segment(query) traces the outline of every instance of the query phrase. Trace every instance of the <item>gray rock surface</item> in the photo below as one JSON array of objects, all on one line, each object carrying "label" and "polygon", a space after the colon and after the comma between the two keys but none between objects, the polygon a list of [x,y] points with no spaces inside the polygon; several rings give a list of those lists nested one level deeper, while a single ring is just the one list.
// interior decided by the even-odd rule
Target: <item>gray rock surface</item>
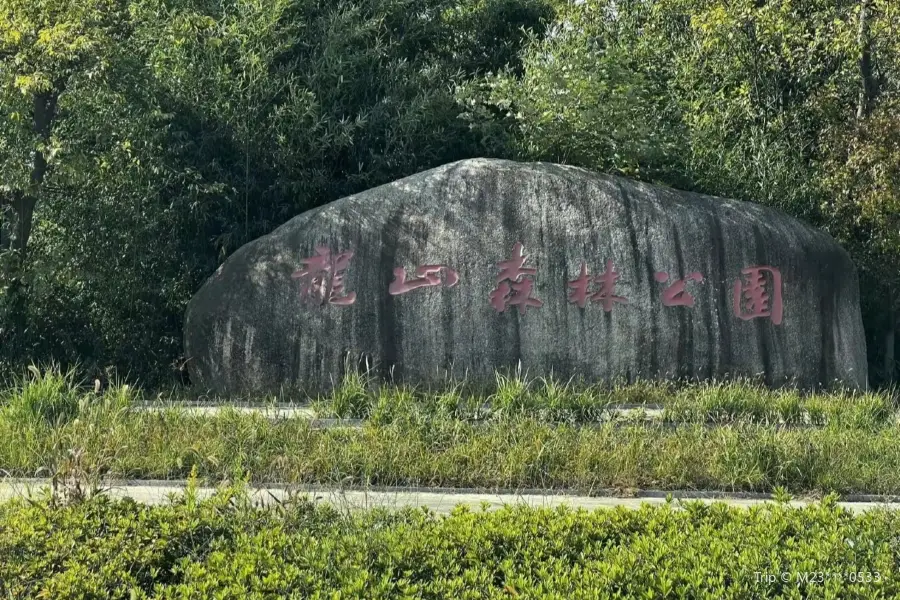
[{"label": "gray rock surface", "polygon": [[[342,199],[300,215],[235,252],[201,288],[188,305],[184,340],[192,382],[221,393],[271,390],[285,384],[325,391],[362,357],[375,364],[382,375],[410,383],[437,383],[452,375],[491,383],[497,370],[521,368],[531,376],[582,377],[586,380],[687,377],[703,379],[761,375],[768,385],[794,384],[807,388],[843,384],[858,388],[867,386],[867,364],[856,271],[847,253],[829,235],[772,209],[753,204],[684,192],[554,164],[475,159],[445,165]],[[601,278],[610,262],[618,278]],[[683,278],[684,294],[668,286]],[[525,263],[514,261],[518,243]]]}]

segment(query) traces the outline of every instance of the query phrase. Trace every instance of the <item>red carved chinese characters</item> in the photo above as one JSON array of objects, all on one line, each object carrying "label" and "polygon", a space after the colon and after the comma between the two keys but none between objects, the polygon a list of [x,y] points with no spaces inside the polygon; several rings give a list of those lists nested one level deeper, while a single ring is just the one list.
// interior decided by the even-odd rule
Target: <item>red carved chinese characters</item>
[{"label": "red carved chinese characters", "polygon": [[[742,278],[735,281],[733,292],[733,303],[735,316],[744,320],[762,317],[770,317],[773,324],[777,325],[781,323],[783,314],[782,295],[782,280],[780,272],[777,268],[766,266],[747,267],[741,270]],[[763,274],[767,272],[770,276],[771,294],[767,291],[767,281]]]},{"label": "red carved chinese characters", "polygon": [[[686,282],[693,281],[699,283],[703,281],[703,277],[701,273],[697,272],[691,272],[683,279],[679,279],[672,282],[662,293],[662,302],[664,306],[685,306],[690,307],[694,305],[694,298],[685,290]],[[669,277],[668,273],[662,272],[658,272],[653,276],[657,282],[664,283],[668,281]]]},{"label": "red carved chinese characters", "polygon": [[[357,294],[345,290],[345,273],[354,255],[353,250],[333,254],[327,246],[317,246],[315,256],[303,259],[301,268],[292,273],[292,278],[300,280],[300,296],[303,301],[318,305],[330,304],[347,306],[355,303]],[[770,266],[754,266],[741,269],[741,277],[735,280],[733,288],[733,315],[743,320],[768,318],[777,326],[783,321],[782,276],[778,268]],[[537,268],[525,267],[528,257],[523,254],[523,243],[515,242],[511,258],[498,263],[497,285],[489,294],[490,305],[498,312],[505,312],[508,307],[518,307],[520,315],[525,315],[528,307],[539,308],[545,303],[533,296]],[[616,304],[629,304],[628,298],[616,294],[616,286],[621,277],[612,260],[606,260],[604,273],[592,276],[582,261],[579,276],[568,282],[568,301],[583,309],[589,302],[602,304],[604,311],[611,312]],[[458,272],[445,264],[416,266],[413,277],[407,279],[405,267],[396,267],[388,291],[391,296],[403,295],[419,288],[443,286],[449,288],[457,286],[460,280]],[[696,300],[686,289],[688,282],[703,283],[705,278],[700,272],[691,272],[681,279],[671,279],[670,274],[662,271],[654,273],[654,280],[667,286],[660,294],[663,306],[694,306]]]},{"label": "red carved chinese characters", "polygon": [[300,280],[301,287],[300,292],[301,298],[305,301],[313,304],[322,305],[326,303],[338,305],[350,305],[354,303],[356,298],[356,292],[344,293],[344,274],[354,253],[350,251],[340,253],[333,257],[329,248],[324,246],[317,246],[316,251],[316,256],[301,260],[303,267],[292,274],[292,278]]},{"label": "red carved chinese characters", "polygon": [[440,275],[442,271],[445,279],[443,283],[447,287],[454,287],[459,281],[459,276],[457,272],[448,266],[442,265],[424,265],[416,268],[416,277],[406,281],[405,270],[402,266],[394,269],[394,278],[389,287],[389,295],[400,295],[422,287],[431,287],[441,285],[442,281]]},{"label": "red carved chinese characters", "polygon": [[513,258],[496,264],[501,270],[496,279],[498,286],[489,294],[490,304],[499,312],[504,312],[508,306],[517,306],[521,315],[524,315],[528,306],[536,308],[543,306],[543,302],[532,297],[534,281],[524,276],[528,275],[533,276],[538,271],[534,268],[524,268],[527,257],[522,254],[523,247],[522,243],[518,242],[513,246]]},{"label": "red carved chinese characters", "polygon": [[584,308],[590,295],[588,288],[593,279],[588,275],[586,265],[582,261],[580,275],[577,279],[568,282],[568,287],[573,288],[569,296],[569,302],[577,304],[580,308]]},{"label": "red carved chinese characters", "polygon": [[[615,295],[615,286],[620,276],[614,269],[613,261],[607,259],[606,270],[600,276],[593,276],[588,275],[586,264],[582,262],[580,274],[577,279],[568,282],[568,287],[572,288],[569,297],[569,302],[577,304],[580,308],[584,308],[588,300],[602,303],[605,311],[610,313],[615,303],[629,303],[625,297]],[[600,284],[600,289],[592,293],[588,293],[591,282]]]}]

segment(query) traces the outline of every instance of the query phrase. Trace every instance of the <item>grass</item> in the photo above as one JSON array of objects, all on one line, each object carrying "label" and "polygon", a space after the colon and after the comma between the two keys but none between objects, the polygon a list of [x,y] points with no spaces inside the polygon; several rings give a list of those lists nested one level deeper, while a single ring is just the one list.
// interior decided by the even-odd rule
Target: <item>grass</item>
[{"label": "grass", "polygon": [[[362,378],[350,379],[330,397],[316,400],[319,414],[365,418],[362,427],[319,429],[304,419],[267,419],[263,415],[227,409],[213,415],[197,415],[171,404],[175,396],[156,398],[170,407],[154,412],[131,410],[145,401],[141,392],[121,383],[101,392],[78,386],[69,373],[36,370],[0,395],[0,469],[13,476],[44,476],[74,471],[98,477],[165,479],[184,478],[195,466],[204,477],[233,480],[249,472],[254,481],[343,485],[430,486],[496,489],[546,489],[593,493],[599,490],[660,489],[693,489],[770,492],[780,487],[797,494],[853,493],[900,494],[900,432],[895,422],[895,400],[890,394],[833,394],[801,395],[793,391],[772,391],[744,382],[682,386],[649,383],[576,389],[556,382],[499,378],[496,390],[481,397],[458,386],[430,393],[397,386],[374,388]],[[602,412],[612,405],[663,405],[663,422],[599,422]]]},{"label": "grass", "polygon": [[386,422],[397,419],[445,417],[461,420],[479,420],[517,416],[528,416],[549,422],[590,423],[609,419],[610,409],[620,407],[661,409],[663,422],[684,423],[747,423],[820,426],[828,424],[867,428],[896,425],[897,421],[897,398],[892,393],[853,393],[845,391],[835,393],[803,394],[794,389],[771,390],[749,381],[683,384],[640,381],[635,383],[578,386],[545,379],[532,381],[526,379],[498,376],[496,389],[486,393],[468,392],[463,385],[450,386],[444,390],[425,392],[402,386],[368,389],[356,378],[336,390],[334,395],[316,400],[312,405],[322,417],[365,418]]},{"label": "grass", "polygon": [[385,425],[366,424],[361,428],[313,429],[303,420],[269,421],[262,417],[229,411],[213,417],[190,415],[175,410],[157,414],[83,415],[73,421],[55,426],[40,424],[28,426],[0,419],[0,466],[11,475],[24,476],[53,472],[68,461],[72,450],[77,449],[81,468],[119,478],[180,479],[195,465],[202,475],[218,479],[233,478],[249,470],[255,481],[340,484],[563,489],[588,493],[603,488],[706,489],[737,491],[770,491],[779,486],[796,493],[838,492],[900,494],[900,436],[892,429],[870,431],[835,428],[788,430],[756,425],[728,426],[712,429],[694,425],[678,428],[603,425],[591,428],[549,424],[522,417],[479,426],[451,420]]},{"label": "grass", "polygon": [[540,509],[517,506],[490,512],[459,508],[444,517],[421,510],[343,512],[299,497],[271,507],[252,506],[243,488],[230,487],[209,500],[198,501],[191,486],[186,494],[158,507],[100,497],[63,505],[46,500],[0,504],[0,597],[155,599],[196,598],[547,598],[556,600],[607,598],[892,598],[900,595],[896,566],[900,557],[900,513],[879,509],[855,516],[835,505],[833,498],[801,509],[777,502],[749,509],[694,503],[594,510]]},{"label": "grass", "polygon": [[[892,420],[894,399],[886,395],[799,395],[790,391],[771,392],[748,384],[734,383],[679,388],[654,383],[576,390],[551,382],[525,383],[520,380],[500,380],[497,391],[485,397],[467,395],[458,387],[430,395],[397,386],[371,390],[357,379],[316,405],[325,414],[332,407],[350,407],[365,420],[361,427],[318,429],[303,419],[272,420],[256,414],[227,409],[215,415],[198,415],[173,406],[157,412],[130,410],[142,395],[126,385],[114,386],[102,393],[76,387],[68,374],[38,372],[3,394],[0,412],[0,469],[14,476],[46,475],[71,470],[111,477],[165,479],[186,477],[193,467],[212,479],[232,479],[251,473],[254,481],[366,485],[568,490],[586,493],[612,489],[697,489],[768,492],[781,487],[793,493],[822,494],[830,492],[900,494],[900,435]],[[613,403],[644,404],[663,404],[677,428],[661,423],[583,423],[567,411],[604,408]],[[818,427],[790,428],[782,425],[806,413],[827,424]],[[711,416],[721,424],[711,428],[702,422]]]},{"label": "grass", "polygon": [[898,396],[892,392],[864,393],[844,391],[825,393],[802,393],[793,389],[770,390],[755,382],[744,380],[704,383],[680,383],[645,381],[588,385],[498,374],[495,387],[486,390],[450,381],[443,389],[429,390],[399,385],[380,386],[357,373],[352,373],[330,395],[317,398],[299,397],[289,392],[281,395],[222,397],[182,391],[143,401],[160,406],[176,406],[188,401],[201,404],[224,404],[238,406],[259,406],[280,403],[309,406],[322,418],[366,419],[380,423],[402,420],[446,418],[464,421],[479,421],[525,416],[548,422],[571,423],[597,423],[615,416],[615,409],[628,408],[662,412],[658,420],[671,423],[750,423],[795,426],[822,426],[831,424],[849,427],[870,428],[896,425],[898,421]]}]

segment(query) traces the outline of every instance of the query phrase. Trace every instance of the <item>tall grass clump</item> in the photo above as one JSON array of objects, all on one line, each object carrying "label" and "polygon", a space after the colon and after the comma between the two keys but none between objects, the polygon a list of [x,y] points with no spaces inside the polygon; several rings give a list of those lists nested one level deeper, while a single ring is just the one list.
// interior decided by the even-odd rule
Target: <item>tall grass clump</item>
[{"label": "tall grass clump", "polygon": [[845,391],[808,393],[791,388],[769,389],[757,381],[746,379],[706,382],[676,382],[641,380],[628,383],[623,381],[588,384],[574,378],[564,382],[553,377],[531,378],[517,371],[512,373],[496,372],[493,385],[484,387],[457,381],[444,388],[402,385],[379,385],[365,374],[350,371],[331,394],[319,398],[313,405],[320,416],[346,418],[376,418],[382,425],[393,419],[431,419],[439,416],[467,421],[478,421],[529,418],[558,423],[594,423],[611,420],[644,420],[649,417],[641,409],[662,409],[661,420],[673,423],[698,423],[719,424],[748,423],[788,426],[875,428],[897,425],[897,400],[891,393]]},{"label": "tall grass clump", "polygon": [[508,375],[498,372],[496,376],[496,391],[486,398],[495,413],[508,416],[518,414],[535,408],[533,397],[530,393],[531,382],[519,372],[514,375]]},{"label": "tall grass clump", "polygon": [[785,402],[779,402],[777,394],[752,381],[737,380],[724,382],[706,382],[683,387],[675,392],[665,404],[666,418],[675,421],[684,421],[701,422],[705,421],[730,422],[742,417],[757,422],[763,422],[776,419],[780,414],[779,406],[783,406],[789,410],[790,400],[795,396],[789,393]]},{"label": "tall grass clump", "polygon": [[374,398],[372,392],[372,380],[368,373],[357,369],[350,369],[345,374],[338,385],[324,403],[320,403],[330,415],[339,418],[365,418],[371,410]]},{"label": "tall grass clump", "polygon": [[829,425],[857,428],[873,428],[886,425],[896,425],[895,413],[897,409],[896,397],[892,394],[885,392],[877,393],[851,394],[842,391],[836,394],[824,395],[813,395],[803,400],[803,408],[809,416],[809,423],[816,425]]},{"label": "tall grass clump", "polygon": [[706,382],[683,386],[663,401],[664,419],[671,422],[702,422],[724,424],[738,422],[795,426],[799,425],[862,428],[875,428],[893,425],[897,404],[893,395],[885,392],[863,393],[846,391],[803,393],[793,388],[769,389],[757,382],[746,380],[733,380],[722,382]]},{"label": "tall grass clump", "polygon": [[28,373],[17,381],[2,395],[2,410],[5,417],[16,421],[33,422],[39,421],[49,425],[54,425],[66,422],[76,417],[83,403],[84,393],[75,381],[76,371],[73,367],[63,373],[57,365],[51,365],[41,370],[38,366],[32,365],[28,369]]}]

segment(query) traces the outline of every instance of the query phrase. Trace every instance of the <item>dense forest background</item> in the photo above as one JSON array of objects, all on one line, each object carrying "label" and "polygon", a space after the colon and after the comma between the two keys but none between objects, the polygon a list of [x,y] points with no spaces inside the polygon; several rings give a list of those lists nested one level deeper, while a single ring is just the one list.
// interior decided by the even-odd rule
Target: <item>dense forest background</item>
[{"label": "dense forest background", "polygon": [[14,371],[33,361],[79,364],[86,375],[115,372],[154,387],[184,378],[181,332],[186,301],[231,252],[308,208],[450,161],[478,156],[562,162],[676,187],[772,205],[827,230],[849,250],[859,269],[873,384],[894,380],[900,295],[900,2],[893,0],[36,0],[0,0],[0,365]]}]

